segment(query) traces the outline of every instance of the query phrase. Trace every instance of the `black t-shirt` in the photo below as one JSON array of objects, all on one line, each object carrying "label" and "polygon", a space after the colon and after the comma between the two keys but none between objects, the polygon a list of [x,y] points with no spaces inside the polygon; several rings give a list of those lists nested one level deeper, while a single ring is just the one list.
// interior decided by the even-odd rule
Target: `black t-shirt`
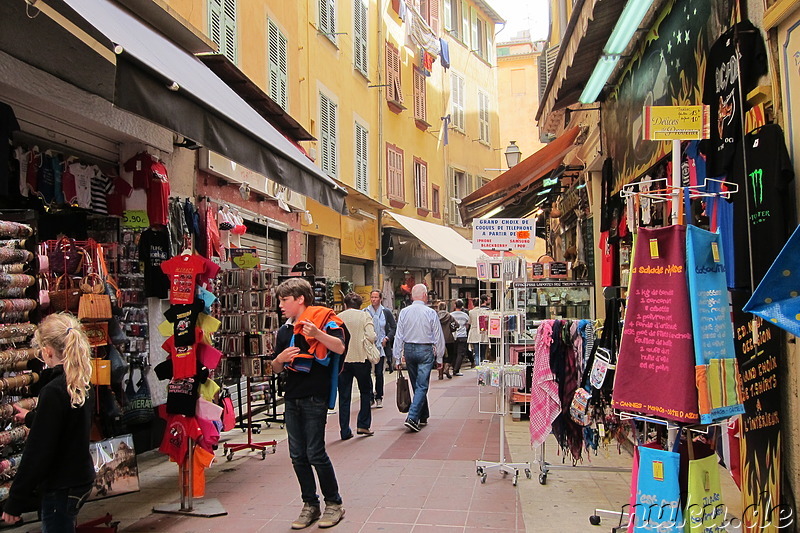
[{"label": "black t-shirt", "polygon": [[139,244],[139,259],[144,265],[145,296],[163,299],[168,297],[170,285],[169,278],[161,269],[161,263],[171,258],[171,251],[168,232],[164,230],[147,229],[141,234]]},{"label": "black t-shirt", "polygon": [[173,304],[164,314],[165,318],[173,325],[175,347],[185,347],[195,344],[195,330],[198,316],[204,309],[205,305],[202,300],[196,300],[191,304]]},{"label": "black t-shirt", "polygon": [[[291,370],[286,371],[285,399],[298,399],[312,396],[317,398],[321,401],[327,402],[330,396],[331,376],[331,367],[320,364],[315,361],[308,373]],[[274,357],[281,353],[284,349],[290,346],[294,335],[294,346],[300,348],[301,352],[308,353],[308,343],[302,334],[293,335],[293,324],[285,324],[277,331]],[[329,335],[340,338],[344,343],[345,339],[343,329],[325,330]]]},{"label": "black t-shirt", "polygon": [[171,379],[168,385],[166,408],[167,413],[172,414],[179,414],[187,416],[195,416],[198,393],[199,386],[207,380],[209,375],[209,370],[198,363],[198,372],[196,376],[190,378],[176,379],[172,379],[173,371],[172,360],[168,359],[152,368],[159,380]]},{"label": "black t-shirt", "polygon": [[739,192],[733,196],[734,208],[734,224],[733,235],[737,236],[734,245],[735,269],[735,284],[737,288],[750,288],[749,261],[747,243],[747,211],[745,203],[749,197],[750,231],[754,283],[758,285],[790,236],[791,202],[789,183],[795,178],[781,127],[775,124],[768,124],[745,136],[745,144],[748,173],[744,173],[741,146],[737,152],[731,178],[739,186]]},{"label": "black t-shirt", "polygon": [[[745,20],[723,33],[712,46],[709,51],[704,84],[703,104],[710,105],[711,137],[707,147],[708,177],[716,177],[725,174],[730,170],[737,143],[741,135],[741,115],[739,91],[738,68],[741,68],[741,84],[745,95],[755,88],[760,76],[767,73],[767,58],[764,43],[760,31],[749,20]],[[737,69],[736,56],[735,32],[739,38],[739,50],[741,55]]]},{"label": "black t-shirt", "polygon": [[12,108],[7,104],[0,102],[0,195],[4,196],[8,196],[8,184],[11,171],[11,160],[10,162],[12,132],[20,130],[19,125]]}]

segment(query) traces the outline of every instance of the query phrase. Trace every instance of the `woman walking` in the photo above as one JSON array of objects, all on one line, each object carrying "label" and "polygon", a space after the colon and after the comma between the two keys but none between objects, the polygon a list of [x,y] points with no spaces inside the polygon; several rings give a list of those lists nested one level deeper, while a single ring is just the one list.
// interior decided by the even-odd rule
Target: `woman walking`
[{"label": "woman walking", "polygon": [[366,347],[370,345],[374,350],[376,338],[372,317],[360,310],[364,299],[359,295],[350,291],[343,299],[347,310],[337,314],[344,322],[351,336],[343,369],[338,379],[340,436],[342,440],[348,440],[354,436],[350,427],[350,412],[353,378],[357,380],[360,398],[360,407],[357,419],[357,435],[370,436],[375,433],[369,429],[371,425],[372,369],[372,365],[367,359]]}]

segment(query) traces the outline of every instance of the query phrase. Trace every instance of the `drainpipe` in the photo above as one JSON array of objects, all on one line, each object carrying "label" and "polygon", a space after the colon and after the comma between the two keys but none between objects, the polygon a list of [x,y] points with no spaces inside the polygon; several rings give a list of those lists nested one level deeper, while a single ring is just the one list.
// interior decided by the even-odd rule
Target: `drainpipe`
[{"label": "drainpipe", "polygon": [[[384,109],[383,105],[384,93],[382,70],[381,66],[385,56],[383,30],[383,20],[384,0],[377,0],[377,11],[376,15],[377,29],[376,49],[377,53],[376,69],[377,73],[378,97],[378,147],[376,161],[377,159],[377,197],[379,202],[383,204],[383,187],[384,165],[383,149],[384,143],[383,123]],[[378,264],[377,289],[382,291],[383,262],[382,235],[383,226],[382,221],[383,209],[378,209]]]}]

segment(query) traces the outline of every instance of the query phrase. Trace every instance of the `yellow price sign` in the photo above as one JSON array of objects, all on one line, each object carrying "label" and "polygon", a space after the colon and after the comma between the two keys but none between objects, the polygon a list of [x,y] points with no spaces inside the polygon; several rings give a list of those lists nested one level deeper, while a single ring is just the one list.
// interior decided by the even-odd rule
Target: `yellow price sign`
[{"label": "yellow price sign", "polygon": [[643,136],[645,140],[698,140],[710,138],[710,107],[706,105],[694,105],[692,106],[647,106],[643,108],[644,121]]},{"label": "yellow price sign", "polygon": [[122,225],[123,227],[132,228],[148,228],[150,225],[149,218],[145,210],[125,210],[123,214]]}]

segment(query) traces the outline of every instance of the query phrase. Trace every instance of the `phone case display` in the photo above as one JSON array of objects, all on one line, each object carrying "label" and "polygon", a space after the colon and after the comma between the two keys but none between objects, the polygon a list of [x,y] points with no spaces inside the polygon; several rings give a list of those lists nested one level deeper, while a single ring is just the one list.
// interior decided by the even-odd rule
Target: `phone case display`
[{"label": "phone case display", "polygon": [[577,319],[586,319],[591,318],[593,306],[592,299],[595,285],[590,281],[555,280],[543,281],[532,281],[519,281],[512,284],[514,292],[513,299],[515,309],[525,313],[526,323],[525,330],[528,336],[532,341],[536,326],[536,321],[565,317]]},{"label": "phone case display", "polygon": [[14,402],[29,410],[36,407],[37,398],[32,396],[30,387],[39,381],[39,374],[31,369],[38,369],[42,366],[35,361],[36,350],[30,347],[30,340],[36,329],[34,322],[39,318],[38,256],[33,252],[37,249],[35,226],[35,212],[26,210],[0,211],[0,422],[3,426],[0,439],[0,502],[7,498],[10,485],[15,475],[29,430],[24,424],[18,426],[14,421]]}]

